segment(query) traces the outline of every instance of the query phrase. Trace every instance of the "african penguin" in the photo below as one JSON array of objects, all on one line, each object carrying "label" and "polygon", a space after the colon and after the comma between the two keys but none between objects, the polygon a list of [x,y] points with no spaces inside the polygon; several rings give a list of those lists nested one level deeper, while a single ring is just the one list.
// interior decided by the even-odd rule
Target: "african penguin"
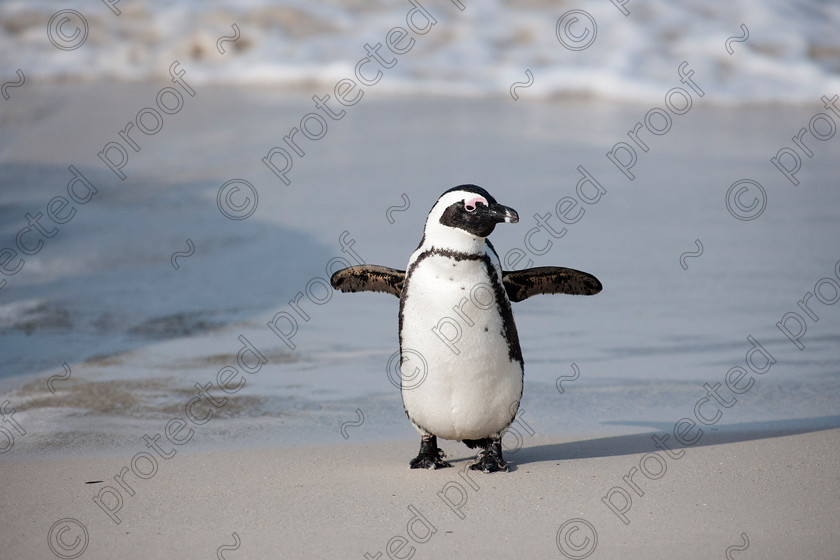
[{"label": "african penguin", "polygon": [[509,470],[502,456],[501,439],[517,414],[523,388],[524,364],[510,303],[521,301],[533,295],[559,293],[592,295],[601,291],[601,283],[592,275],[568,268],[545,267],[503,272],[498,255],[487,238],[498,223],[518,223],[517,211],[498,203],[485,189],[474,185],[461,185],[445,191],[430,210],[420,244],[409,259],[406,271],[375,265],[358,265],[335,272],[331,279],[332,287],[343,292],[374,291],[390,293],[400,298],[399,335],[403,371],[422,369],[419,380],[402,378],[401,396],[407,416],[421,436],[420,454],[409,463],[411,468],[441,468],[450,466],[437,444],[437,437],[465,442],[469,448],[483,447],[471,469],[489,472]]}]

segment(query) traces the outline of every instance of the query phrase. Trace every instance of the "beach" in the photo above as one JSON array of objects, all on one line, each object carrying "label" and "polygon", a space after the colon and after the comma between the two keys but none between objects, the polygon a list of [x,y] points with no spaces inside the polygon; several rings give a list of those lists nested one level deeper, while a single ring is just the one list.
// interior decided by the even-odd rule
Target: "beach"
[{"label": "beach", "polygon": [[[153,2],[142,8],[103,4],[98,15],[86,8],[90,37],[75,50],[27,45],[18,61],[5,60],[0,130],[0,556],[11,558],[438,558],[447,557],[662,558],[833,558],[840,547],[838,456],[840,385],[840,165],[840,83],[825,54],[835,48],[806,9],[773,38],[762,32],[779,26],[779,9],[749,21],[751,37],[732,42],[739,26],[715,4],[696,21],[691,10],[648,3],[585,8],[598,22],[598,38],[578,57],[554,35],[560,17],[547,5],[496,7],[515,16],[516,33],[469,9],[446,3],[417,3],[377,8],[367,28],[356,28],[349,3],[265,13],[299,35],[269,33],[229,2],[212,12],[193,7],[205,33],[179,35],[168,28],[193,13]],[[422,236],[427,213],[443,190],[466,182],[480,185],[520,215],[519,223],[498,225],[490,238],[507,270],[559,265],[593,273],[605,287],[597,296],[540,295],[512,305],[525,363],[525,388],[517,415],[502,443],[511,472],[487,474],[468,470],[476,454],[459,442],[440,440],[453,468],[429,471],[408,468],[420,444],[400,399],[398,300],[389,294],[334,292],[328,282],[333,271],[363,262],[403,269]],[[9,4],[0,42],[22,42],[31,13]],[[150,41],[152,56],[106,51],[120,28],[133,41]],[[650,66],[597,65],[624,37],[627,58]],[[399,62],[390,68],[361,47],[367,41],[383,43]],[[236,15],[241,38],[216,44]],[[670,22],[685,24],[676,45],[667,39]],[[810,32],[813,45],[800,51],[789,46]],[[552,53],[538,29],[547,13]],[[18,64],[27,74],[26,83],[10,87]],[[290,58],[282,64],[269,56],[274,47]]]},{"label": "beach", "polygon": [[[207,558],[220,551],[224,558],[288,557],[367,558],[409,556],[436,558],[461,555],[503,558],[512,556],[617,558],[677,556],[687,558],[738,556],[768,558],[832,558],[837,548],[837,519],[831,515],[838,498],[835,448],[840,431],[814,425],[774,431],[761,430],[713,434],[703,446],[679,451],[682,456],[650,458],[651,438],[641,435],[581,439],[534,436],[510,457],[515,467],[510,473],[489,475],[465,469],[471,458],[463,446],[443,443],[454,468],[429,471],[408,469],[405,460],[415,452],[415,442],[403,442],[202,453],[174,457],[149,479],[124,478],[133,495],[124,492],[122,504],[103,493],[108,515],[90,499],[110,483],[126,463],[126,458],[22,461],[4,464],[4,504],[4,545],[11,558],[48,557],[45,535],[50,534],[54,549],[68,557],[85,546],[84,558]],[[613,497],[615,511],[600,500],[617,487],[632,491],[623,479],[629,473],[643,495],[632,493],[632,503]]]},{"label": "beach", "polygon": [[[278,92],[214,88],[197,94],[195,107],[137,156],[138,169],[122,184],[95,156],[115,128],[107,111],[74,143],[61,143],[62,156],[27,143],[44,132],[25,119],[8,160],[45,159],[18,170],[20,180],[8,182],[6,215],[13,219],[60,192],[73,175],[54,161],[70,161],[99,190],[8,286],[3,343],[15,376],[5,378],[3,400],[24,433],[5,423],[14,440],[3,455],[3,503],[4,549],[17,558],[45,557],[49,535],[60,557],[86,545],[84,557],[205,557],[220,549],[225,557],[306,556],[396,556],[436,557],[461,552],[503,558],[515,553],[579,557],[592,545],[594,557],[671,553],[690,558],[741,550],[757,557],[828,557],[836,545],[836,477],[838,317],[830,299],[836,264],[835,140],[827,141],[801,171],[802,187],[792,189],[768,160],[791,129],[809,120],[814,108],[700,108],[671,133],[682,145],[658,144],[636,168],[649,178],[633,186],[604,154],[626,124],[645,112],[644,106],[542,101],[504,109],[511,100],[383,99],[362,108],[296,168],[295,184],[287,188],[259,165],[273,138],[270,126],[237,142],[206,127],[230,130],[233,120],[265,121]],[[407,469],[419,439],[405,418],[389,361],[397,349],[395,300],[389,295],[327,293],[321,285],[335,257],[399,267],[417,241],[427,209],[452,177],[470,177],[527,216],[549,211],[582,180],[579,164],[607,191],[544,257],[527,253],[523,231],[493,234],[500,255],[517,247],[538,265],[559,263],[595,273],[605,290],[595,297],[548,296],[514,305],[526,362],[526,387],[519,415],[504,441],[513,472],[493,475],[464,471],[472,456],[462,444],[442,442],[454,466],[434,473]],[[754,220],[736,219],[726,207],[726,189],[743,175],[767,186],[767,208]],[[222,213],[216,196],[226,182],[239,176],[259,189],[253,216],[232,221]],[[55,118],[91,110],[110,92],[69,86]],[[764,131],[735,153],[717,126]],[[281,123],[307,110],[305,98],[282,103]],[[190,142],[213,144],[222,156],[193,166],[200,150]],[[196,255],[170,259],[188,237]],[[145,92],[119,91],[137,105],[142,106]],[[797,303],[807,292],[815,323]],[[235,116],[221,110],[230,98],[240,99]],[[426,521],[436,532],[423,542]]]}]

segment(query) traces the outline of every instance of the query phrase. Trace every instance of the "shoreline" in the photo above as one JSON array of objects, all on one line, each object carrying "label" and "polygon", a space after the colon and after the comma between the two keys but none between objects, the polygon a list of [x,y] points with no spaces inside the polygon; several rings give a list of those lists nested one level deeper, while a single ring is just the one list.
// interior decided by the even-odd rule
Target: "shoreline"
[{"label": "shoreline", "polygon": [[[397,390],[350,397],[261,396],[252,389],[226,396],[219,409],[200,405],[195,387],[174,378],[124,379],[100,379],[90,375],[80,380],[55,381],[56,394],[41,390],[44,379],[35,381],[36,392],[12,391],[1,398],[6,421],[0,444],[0,463],[75,458],[80,456],[127,459],[141,451],[160,461],[178,453],[210,453],[223,450],[290,449],[312,446],[344,446],[413,441],[417,436],[404,414]],[[523,399],[517,417],[503,441],[503,449],[516,449],[533,436],[548,438],[591,438],[662,434],[651,445],[662,451],[671,446],[690,447],[716,433],[756,432],[833,427],[840,427],[840,415],[833,414],[832,378],[796,379],[787,371],[778,369],[776,377],[755,379],[748,394],[717,404],[729,394],[724,388],[693,381],[625,380],[571,380],[561,377],[563,393],[553,386],[526,379]],[[190,414],[184,413],[184,405],[191,406]]]}]

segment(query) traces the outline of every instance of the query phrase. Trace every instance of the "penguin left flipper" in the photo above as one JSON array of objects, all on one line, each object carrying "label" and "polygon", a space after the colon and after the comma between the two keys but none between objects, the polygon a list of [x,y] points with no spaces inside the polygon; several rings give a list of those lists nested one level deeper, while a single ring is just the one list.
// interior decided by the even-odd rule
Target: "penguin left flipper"
[{"label": "penguin left flipper", "polygon": [[330,280],[332,287],[343,292],[356,292],[365,291],[389,293],[399,298],[405,281],[405,271],[378,265],[356,265],[334,272]]},{"label": "penguin left flipper", "polygon": [[602,289],[602,284],[594,275],[568,268],[547,266],[514,271],[504,271],[502,275],[502,281],[511,302],[518,302],[538,294],[554,294],[593,295],[599,293]]}]

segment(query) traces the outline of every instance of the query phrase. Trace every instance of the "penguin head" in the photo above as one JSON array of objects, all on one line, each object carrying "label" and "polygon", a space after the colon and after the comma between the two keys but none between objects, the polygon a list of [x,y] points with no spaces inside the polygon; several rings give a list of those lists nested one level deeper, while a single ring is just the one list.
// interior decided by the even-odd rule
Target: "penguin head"
[{"label": "penguin head", "polygon": [[484,239],[492,233],[497,223],[516,223],[519,219],[516,211],[498,203],[495,198],[484,189],[475,185],[466,184],[451,188],[443,193],[432,208],[427,219],[424,234],[426,238],[445,239],[458,239],[466,236],[475,240]]}]

